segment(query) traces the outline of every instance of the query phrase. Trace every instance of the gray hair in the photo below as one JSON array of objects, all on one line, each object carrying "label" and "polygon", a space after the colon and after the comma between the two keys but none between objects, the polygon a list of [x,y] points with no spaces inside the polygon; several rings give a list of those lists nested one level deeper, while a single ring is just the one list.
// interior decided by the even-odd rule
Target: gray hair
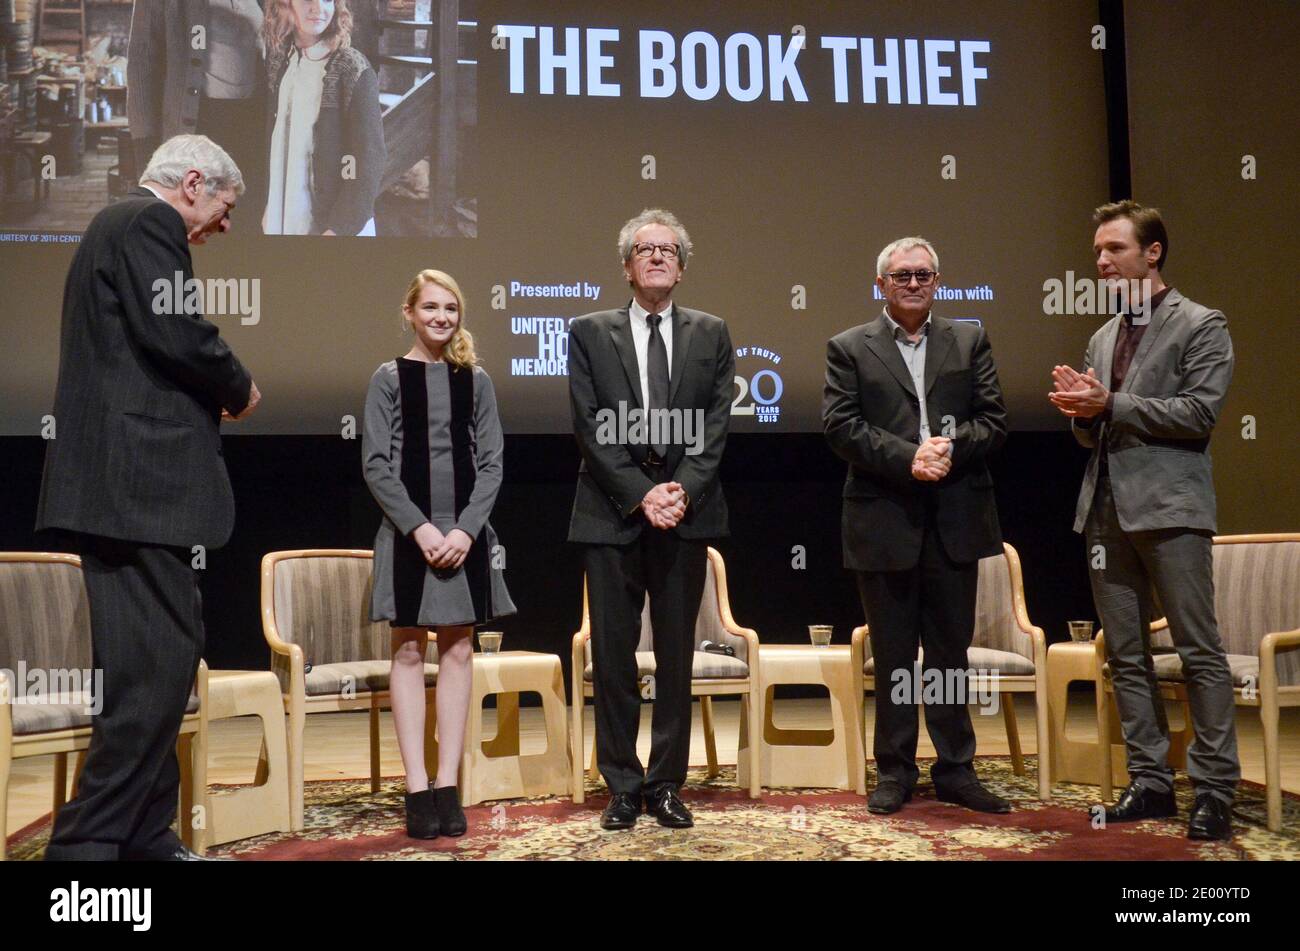
[{"label": "gray hair", "polygon": [[939,272],[939,261],[937,253],[932,245],[925,238],[918,236],[899,238],[888,244],[880,253],[877,260],[877,277],[883,277],[889,265],[889,261],[895,253],[908,251],[918,247],[926,249],[932,259],[934,272]]},{"label": "gray hair", "polygon": [[204,175],[206,193],[210,195],[233,188],[237,194],[243,194],[245,187],[242,174],[228,153],[205,135],[183,134],[170,138],[155,150],[140,178],[142,182],[151,181],[172,189],[179,186],[188,170],[196,169]]},{"label": "gray hair", "polygon": [[620,230],[618,238],[618,248],[621,261],[625,263],[631,258],[635,235],[643,227],[654,224],[662,225],[673,230],[677,238],[676,242],[680,249],[679,257],[680,265],[684,270],[693,247],[689,234],[676,216],[666,209],[645,209],[639,214],[627,221]]}]

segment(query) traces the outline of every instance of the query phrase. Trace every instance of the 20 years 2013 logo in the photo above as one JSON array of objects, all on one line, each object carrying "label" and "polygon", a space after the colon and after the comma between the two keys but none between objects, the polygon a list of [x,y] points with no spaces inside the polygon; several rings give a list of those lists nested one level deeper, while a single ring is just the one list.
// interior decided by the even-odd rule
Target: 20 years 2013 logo
[{"label": "20 years 2013 logo", "polygon": [[778,422],[780,417],[780,402],[783,392],[783,382],[781,376],[773,367],[778,367],[783,360],[779,353],[761,346],[745,346],[736,348],[736,374],[734,378],[736,388],[730,413],[734,416],[754,416],[759,424]]}]

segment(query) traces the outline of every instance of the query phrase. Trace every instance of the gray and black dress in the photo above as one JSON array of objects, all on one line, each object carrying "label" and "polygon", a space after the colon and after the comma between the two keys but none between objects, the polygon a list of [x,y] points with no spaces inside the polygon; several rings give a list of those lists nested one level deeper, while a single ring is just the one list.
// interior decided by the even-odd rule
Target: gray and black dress
[{"label": "gray and black dress", "polygon": [[[493,554],[498,540],[487,520],[502,482],[503,441],[492,382],[485,370],[399,358],[381,365],[372,377],[366,399],[363,444],[364,478],[385,515],[374,542],[372,620],[389,620],[393,627],[479,624],[516,612]],[[474,540],[462,567],[454,570],[430,568],[411,536],[414,530],[428,521],[444,534],[458,527]]]}]

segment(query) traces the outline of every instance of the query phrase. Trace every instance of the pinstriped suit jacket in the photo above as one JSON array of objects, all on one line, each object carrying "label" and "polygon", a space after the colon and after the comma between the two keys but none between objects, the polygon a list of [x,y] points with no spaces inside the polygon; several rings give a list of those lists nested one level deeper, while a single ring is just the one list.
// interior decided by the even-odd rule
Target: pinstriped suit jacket
[{"label": "pinstriped suit jacket", "polygon": [[186,282],[193,276],[185,226],[178,212],[146,189],[136,188],[124,199],[99,212],[86,230],[65,282],[59,372],[54,404],[55,436],[47,445],[36,529],[56,528],[149,544],[220,548],[233,530],[234,503],[220,445],[219,422],[222,407],[237,415],[248,403],[252,378],[220,337],[216,326],[199,315],[155,314],[155,281],[163,277],[170,287],[179,271]]}]

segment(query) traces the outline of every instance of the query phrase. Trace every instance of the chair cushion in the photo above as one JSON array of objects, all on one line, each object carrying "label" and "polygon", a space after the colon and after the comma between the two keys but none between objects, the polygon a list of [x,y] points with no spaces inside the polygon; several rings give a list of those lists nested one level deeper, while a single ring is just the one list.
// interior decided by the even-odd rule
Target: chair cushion
[{"label": "chair cushion", "polygon": [[[38,734],[92,726],[93,718],[87,707],[86,693],[74,694],[53,694],[48,699],[52,702],[18,702],[11,704],[13,734],[17,736]],[[198,712],[199,703],[197,695],[192,693],[187,701],[186,714]]]},{"label": "chair cushion", "polygon": [[[1257,655],[1229,654],[1227,656],[1234,687],[1238,688],[1252,686],[1258,689],[1259,683],[1259,659]],[[1182,682],[1185,678],[1181,657],[1175,652],[1153,654],[1153,659],[1157,677],[1161,681]]]},{"label": "chair cushion", "polygon": [[[749,676],[748,664],[738,658],[704,651],[695,651],[693,655],[691,676],[693,680],[708,679],[743,679]],[[656,669],[656,661],[652,651],[636,651],[637,672],[638,679],[653,674]],[[589,663],[584,670],[584,679],[590,682],[593,678],[593,665]]]},{"label": "chair cushion", "polygon": [[[967,653],[968,667],[975,670],[995,670],[999,676],[1032,676],[1035,672],[1035,667],[1030,659],[1016,653],[989,648],[971,647]],[[874,658],[868,658],[864,666],[864,674],[873,675],[875,664]],[[918,653],[918,660],[923,659],[923,648]]]},{"label": "chair cushion", "polygon": [[[365,693],[375,691],[386,691],[389,687],[391,660],[369,660],[315,665],[305,676],[306,695],[313,697],[342,694],[346,685],[352,693]],[[438,666],[427,662],[424,666],[426,687],[435,686]]]}]

